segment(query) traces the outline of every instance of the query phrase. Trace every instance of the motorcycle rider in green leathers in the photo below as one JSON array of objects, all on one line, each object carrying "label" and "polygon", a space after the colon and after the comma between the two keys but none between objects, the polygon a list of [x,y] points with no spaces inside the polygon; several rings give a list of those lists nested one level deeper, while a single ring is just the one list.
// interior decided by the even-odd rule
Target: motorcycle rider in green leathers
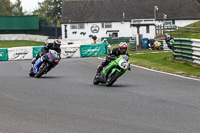
[{"label": "motorcycle rider in green leathers", "polygon": [[[126,54],[128,57],[129,55],[127,52],[127,43],[126,42],[122,42],[118,45],[120,46],[115,48],[106,56],[106,60],[105,61],[101,63],[102,64],[98,66],[97,70],[97,74],[98,76],[103,68],[104,67],[108,65],[110,61],[115,59],[115,57],[119,57],[118,56]],[[130,67],[129,68],[130,70]]]}]

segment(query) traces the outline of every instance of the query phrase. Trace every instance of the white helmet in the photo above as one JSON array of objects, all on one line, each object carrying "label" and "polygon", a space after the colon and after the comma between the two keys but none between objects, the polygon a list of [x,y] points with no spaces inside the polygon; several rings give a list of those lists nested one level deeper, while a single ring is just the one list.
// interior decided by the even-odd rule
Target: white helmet
[{"label": "white helmet", "polygon": [[127,49],[127,43],[125,42],[121,42],[119,45],[119,51],[124,54],[126,53]]}]

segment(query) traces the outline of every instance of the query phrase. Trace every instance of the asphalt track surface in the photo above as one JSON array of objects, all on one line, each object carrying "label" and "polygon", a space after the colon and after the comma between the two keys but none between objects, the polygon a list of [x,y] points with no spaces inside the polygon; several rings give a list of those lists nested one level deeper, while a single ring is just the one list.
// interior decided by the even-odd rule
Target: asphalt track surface
[{"label": "asphalt track surface", "polygon": [[28,74],[30,67],[30,60],[22,61],[14,61],[0,62],[0,133],[200,133],[200,81],[198,81],[150,71],[132,66],[132,71],[126,73],[111,87],[107,87],[103,85],[94,86],[92,81],[96,71],[96,66],[103,61],[96,58],[72,58],[68,59],[63,59],[57,67],[39,79],[29,77]]}]

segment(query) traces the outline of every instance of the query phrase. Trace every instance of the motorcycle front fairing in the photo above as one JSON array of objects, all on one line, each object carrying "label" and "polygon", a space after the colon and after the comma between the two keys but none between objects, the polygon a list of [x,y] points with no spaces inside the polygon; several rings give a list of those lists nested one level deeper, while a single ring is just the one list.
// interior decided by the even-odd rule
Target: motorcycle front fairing
[{"label": "motorcycle front fairing", "polygon": [[119,70],[120,73],[120,77],[121,76],[127,71],[127,69],[130,67],[129,56],[125,55],[121,55],[119,60],[118,61],[118,65],[120,68],[119,67],[120,72]]},{"label": "motorcycle front fairing", "polygon": [[35,63],[34,65],[33,72],[35,74],[37,74],[40,66],[43,61],[47,59],[43,57],[43,56],[39,58],[38,59]]}]

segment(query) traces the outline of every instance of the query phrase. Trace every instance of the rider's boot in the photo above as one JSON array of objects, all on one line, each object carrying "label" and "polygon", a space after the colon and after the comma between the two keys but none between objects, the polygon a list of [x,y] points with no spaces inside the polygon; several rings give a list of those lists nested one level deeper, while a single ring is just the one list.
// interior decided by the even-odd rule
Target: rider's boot
[{"label": "rider's boot", "polygon": [[97,75],[100,75],[101,70],[103,69],[103,65],[99,65],[97,69]]},{"label": "rider's boot", "polygon": [[33,64],[31,65],[34,65],[36,61],[36,57],[35,59],[33,59],[31,63]]},{"label": "rider's boot", "polygon": [[42,54],[37,54],[35,59],[33,59],[31,63],[32,63],[32,67],[33,67],[36,61],[41,55]]}]

